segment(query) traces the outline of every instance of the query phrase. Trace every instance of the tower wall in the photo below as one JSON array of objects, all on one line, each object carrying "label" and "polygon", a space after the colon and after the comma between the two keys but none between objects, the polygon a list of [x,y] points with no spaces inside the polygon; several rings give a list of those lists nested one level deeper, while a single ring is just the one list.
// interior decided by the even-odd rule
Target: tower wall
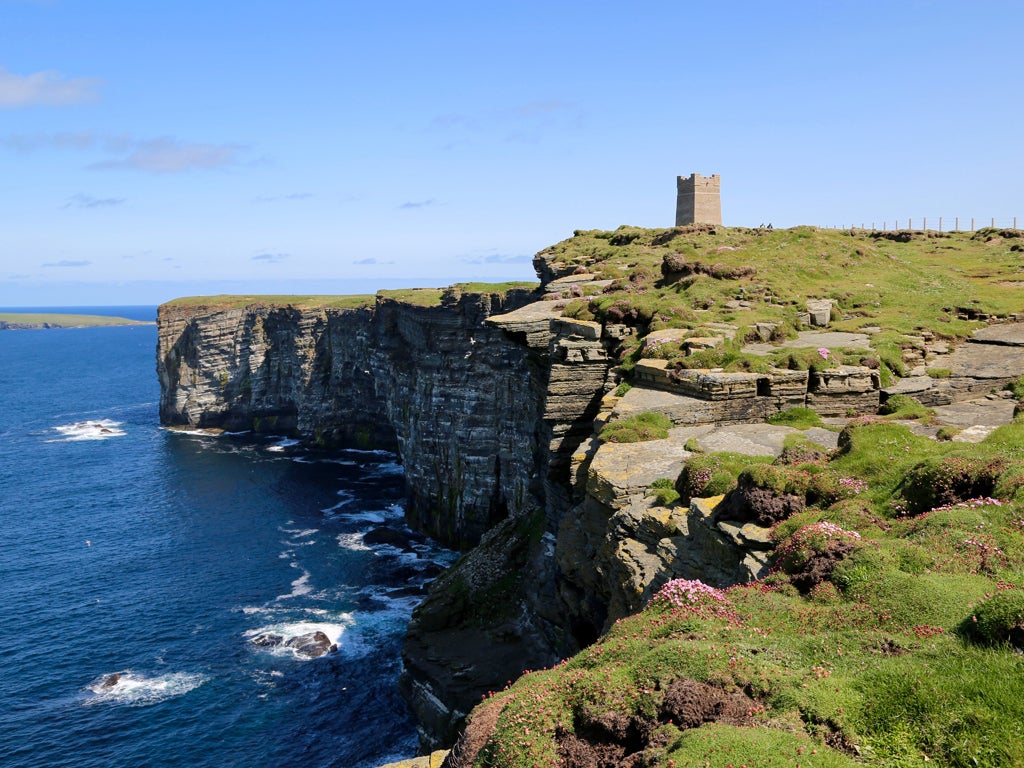
[{"label": "tower wall", "polygon": [[716,174],[706,178],[694,172],[690,177],[677,176],[677,201],[675,227],[695,223],[722,224],[720,193],[720,176]]}]

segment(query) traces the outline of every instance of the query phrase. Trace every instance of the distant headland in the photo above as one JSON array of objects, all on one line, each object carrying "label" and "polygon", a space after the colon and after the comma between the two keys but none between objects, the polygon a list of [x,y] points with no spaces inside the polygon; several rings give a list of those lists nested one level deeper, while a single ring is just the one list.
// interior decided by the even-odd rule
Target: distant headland
[{"label": "distant headland", "polygon": [[13,312],[0,312],[0,330],[26,330],[118,326],[155,325],[153,322],[141,321],[120,317],[78,314],[30,313]]}]

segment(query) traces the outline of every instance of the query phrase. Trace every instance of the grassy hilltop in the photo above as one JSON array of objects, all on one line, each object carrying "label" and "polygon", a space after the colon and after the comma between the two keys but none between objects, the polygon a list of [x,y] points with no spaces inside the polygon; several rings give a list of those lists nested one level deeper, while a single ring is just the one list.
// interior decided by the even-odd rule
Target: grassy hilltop
[{"label": "grassy hilltop", "polygon": [[[770,527],[772,575],[755,583],[718,591],[697,581],[672,580],[640,613],[618,622],[599,642],[553,669],[529,673],[476,708],[451,764],[489,766],[705,766],[711,768],[795,766],[1024,766],[1024,421],[1004,425],[978,445],[920,437],[891,415],[853,418],[840,433],[839,448],[829,454],[797,438],[774,463],[731,454],[697,454],[678,477],[656,482],[657,503],[682,504],[716,492],[757,501],[745,522]],[[770,231],[699,226],[668,230],[584,231],[538,255],[558,281],[566,315],[636,326],[639,335],[622,356],[624,370],[646,355],[667,358],[679,366],[757,369],[766,358],[742,351],[758,323],[770,323],[774,342],[794,336],[808,299],[833,299],[831,330],[870,331],[870,347],[838,354],[882,369],[883,381],[907,374],[907,353],[927,340],[962,341],[989,320],[1024,319],[1024,232],[989,230],[958,234],[846,232],[805,228]],[[737,327],[735,340],[694,354],[681,344],[644,348],[643,335],[668,327],[698,330],[713,322]],[[813,413],[791,413],[779,420],[803,428],[819,422]],[[903,397],[904,416],[928,421],[928,410]],[[800,350],[769,358],[774,364],[800,366]],[[1007,394],[1024,401],[1024,379]]]},{"label": "grassy hilltop", "polygon": [[699,225],[665,230],[622,227],[614,231],[582,231],[539,254],[558,275],[580,274],[611,285],[586,285],[563,293],[570,302],[564,313],[577,318],[632,324],[643,332],[668,328],[696,328],[714,321],[740,326],[737,342],[713,355],[679,362],[688,366],[745,368],[757,362],[738,353],[737,347],[753,336],[751,329],[758,323],[777,324],[776,341],[793,335],[807,299],[830,299],[835,303],[830,330],[857,331],[863,328],[882,328],[872,341],[883,360],[902,373],[896,348],[912,344],[922,331],[950,340],[962,340],[980,325],[979,319],[1004,318],[1024,310],[1024,231],[987,229],[971,233],[838,231],[802,227],[786,230],[744,229]]}]

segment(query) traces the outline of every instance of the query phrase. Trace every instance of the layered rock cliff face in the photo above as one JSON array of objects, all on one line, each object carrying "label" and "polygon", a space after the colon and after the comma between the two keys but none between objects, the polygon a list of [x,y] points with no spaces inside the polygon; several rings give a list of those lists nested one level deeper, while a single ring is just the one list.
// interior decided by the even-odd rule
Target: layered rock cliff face
[{"label": "layered rock cliff face", "polygon": [[305,308],[254,303],[240,308],[172,303],[159,308],[158,374],[161,382],[161,420],[168,425],[251,430],[297,436],[323,446],[341,445],[396,450],[404,463],[410,523],[451,546],[470,547],[497,521],[532,507],[530,489],[541,457],[535,454],[543,385],[541,364],[530,349],[506,339],[503,332],[484,323],[488,315],[517,307],[528,299],[529,292],[470,294],[448,291],[439,305],[425,306],[382,299],[372,307],[351,309]]},{"label": "layered rock cliff face", "polygon": [[625,329],[603,330],[600,324],[559,320],[561,305],[529,294],[465,294],[449,289],[439,306],[424,306],[380,297],[372,307],[350,309],[252,304],[243,307],[173,303],[159,309],[158,372],[161,384],[161,419],[168,425],[260,431],[297,436],[316,444],[387,448],[398,451],[406,473],[408,523],[443,542],[465,548],[484,541],[436,584],[413,617],[404,654],[403,690],[420,722],[424,744],[451,742],[463,717],[486,690],[500,687],[526,669],[554,663],[593,638],[595,621],[576,612],[568,616],[559,597],[554,535],[564,514],[576,501],[570,471],[577,448],[591,435],[601,399],[608,389],[611,360]]}]

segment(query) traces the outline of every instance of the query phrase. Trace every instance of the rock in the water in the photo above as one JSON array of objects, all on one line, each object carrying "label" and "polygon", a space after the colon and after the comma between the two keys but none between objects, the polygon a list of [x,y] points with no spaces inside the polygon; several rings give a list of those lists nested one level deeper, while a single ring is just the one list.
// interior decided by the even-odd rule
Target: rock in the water
[{"label": "rock in the water", "polygon": [[255,645],[261,647],[275,647],[281,645],[284,639],[281,635],[270,633],[265,633],[254,636],[251,641]]},{"label": "rock in the water", "polygon": [[109,689],[115,687],[119,682],[122,676],[120,673],[113,673],[106,678],[103,682],[100,687],[103,689]]},{"label": "rock in the water", "polygon": [[309,658],[316,658],[337,650],[337,644],[331,642],[330,638],[322,631],[318,630],[312,633],[296,636],[287,640],[284,645],[291,648],[300,655]]},{"label": "rock in the water", "polygon": [[385,526],[381,526],[368,531],[363,536],[363,542],[367,545],[389,545],[407,551],[411,551],[411,538],[407,533]]}]

